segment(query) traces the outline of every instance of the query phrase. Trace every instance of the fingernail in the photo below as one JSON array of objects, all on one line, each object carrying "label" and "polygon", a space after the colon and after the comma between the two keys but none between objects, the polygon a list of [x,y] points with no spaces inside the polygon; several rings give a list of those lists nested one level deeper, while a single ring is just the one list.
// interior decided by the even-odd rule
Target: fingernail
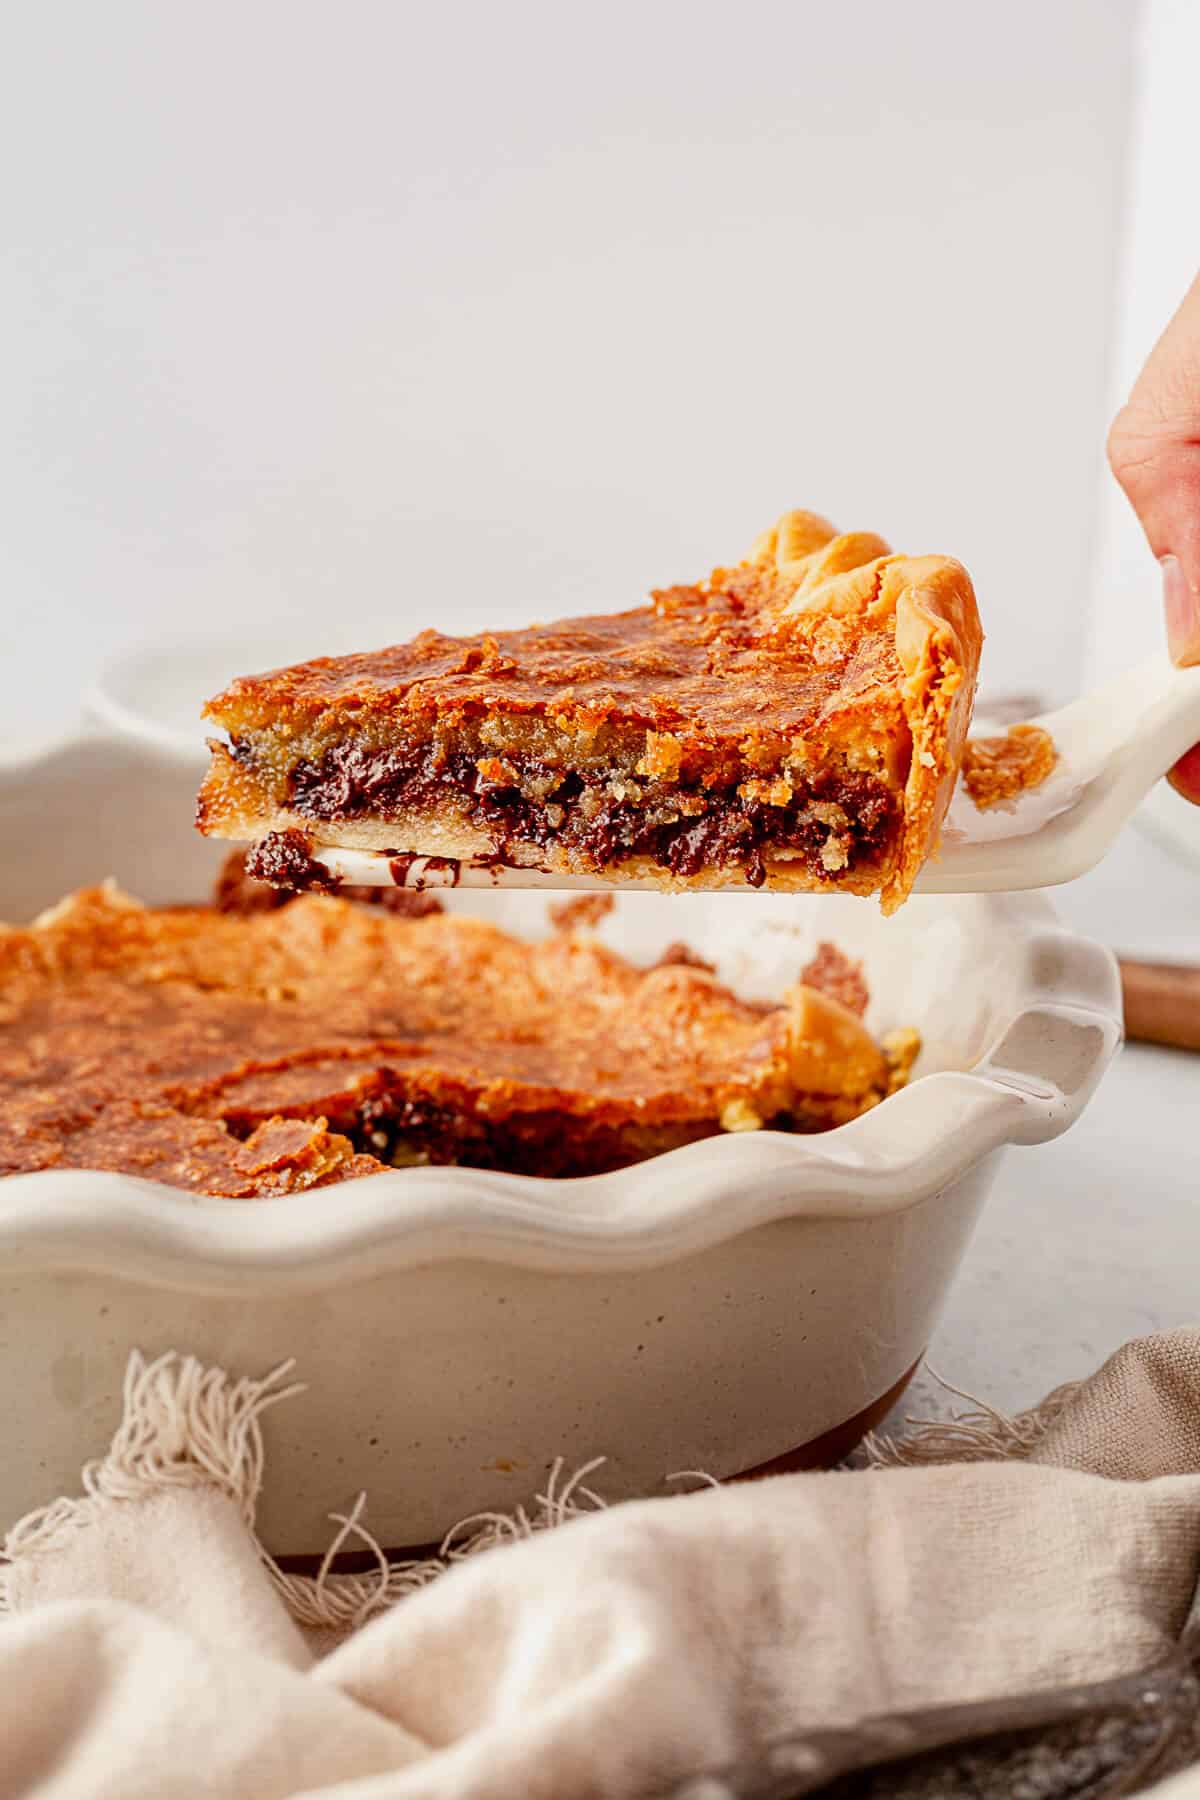
[{"label": "fingernail", "polygon": [[1200,806],[1200,745],[1196,745],[1181,758],[1169,773],[1168,779],[1172,787],[1184,798]]},{"label": "fingernail", "polygon": [[1200,662],[1200,591],[1191,585],[1178,558],[1168,555],[1161,558],[1164,586],[1164,603],[1169,651],[1172,661],[1180,666],[1189,666]]}]

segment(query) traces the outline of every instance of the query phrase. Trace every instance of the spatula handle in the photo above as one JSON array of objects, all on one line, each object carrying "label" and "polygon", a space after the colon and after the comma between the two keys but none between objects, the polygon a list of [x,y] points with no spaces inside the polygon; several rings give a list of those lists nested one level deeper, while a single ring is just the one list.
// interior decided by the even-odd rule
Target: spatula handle
[{"label": "spatula handle", "polygon": [[1126,1032],[1129,1039],[1195,1051],[1200,1050],[1200,966],[1169,965],[1119,959],[1124,999]]}]

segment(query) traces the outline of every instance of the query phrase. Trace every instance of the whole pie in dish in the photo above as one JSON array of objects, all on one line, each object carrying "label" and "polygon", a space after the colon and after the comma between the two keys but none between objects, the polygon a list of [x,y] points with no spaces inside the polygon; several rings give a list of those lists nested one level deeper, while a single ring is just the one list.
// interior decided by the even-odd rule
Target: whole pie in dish
[{"label": "whole pie in dish", "polygon": [[838,890],[879,895],[886,911],[901,904],[935,843],[960,765],[973,702],[982,637],[971,581],[959,563],[941,556],[897,556],[872,533],[839,534],[821,517],[790,511],[736,564],[695,585],[666,588],[638,609],[459,639],[428,630],[407,643],[373,653],[323,659],[236,681],[206,709],[223,732],[199,799],[198,822],[203,832],[252,842],[274,834],[253,867],[282,884],[310,879],[322,845],[662,886]]},{"label": "whole pie in dish", "polygon": [[340,898],[308,896],[265,908],[238,878],[223,885],[221,903],[236,908],[147,909],[110,887],[77,892],[27,929],[0,929],[0,1173],[69,1168],[119,1170],[213,1195],[259,1198],[427,1161],[567,1177],[606,1171],[722,1131],[761,1127],[807,1132],[840,1125],[875,1104],[905,1078],[917,1045],[911,1032],[882,1048],[848,1006],[801,982],[772,1007],[740,1000],[682,947],[659,967],[637,968],[589,936],[566,928],[535,944],[506,935],[480,918],[429,910],[420,917]]}]

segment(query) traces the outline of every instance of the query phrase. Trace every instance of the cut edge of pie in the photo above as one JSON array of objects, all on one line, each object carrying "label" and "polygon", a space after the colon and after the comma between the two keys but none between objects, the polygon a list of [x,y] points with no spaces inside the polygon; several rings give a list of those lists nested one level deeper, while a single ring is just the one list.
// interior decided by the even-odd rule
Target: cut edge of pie
[{"label": "cut edge of pie", "polygon": [[758,540],[745,560],[695,586],[658,591],[648,607],[509,632],[450,639],[432,631],[383,652],[315,661],[236,681],[204,709],[224,731],[199,797],[197,824],[207,834],[249,842],[285,831],[303,832],[318,857],[322,846],[490,863],[607,880],[638,879],[669,889],[726,887],[878,893],[885,912],[900,906],[936,842],[963,761],[983,637],[970,576],[953,558],[898,556],[874,533],[840,533],[814,513],[791,511]]},{"label": "cut edge of pie", "polygon": [[912,743],[912,757],[905,786],[901,842],[895,865],[880,894],[885,911],[892,911],[906,899],[921,865],[934,851],[966,751],[984,639],[973,584],[964,566],[949,556],[895,556],[883,540],[870,534],[834,535],[834,528],[818,516],[793,510],[754,544],[751,561],[773,561],[783,580],[796,583],[787,612],[892,619],[897,657],[903,672],[901,692]]},{"label": "cut edge of pie", "polygon": [[772,1006],[742,999],[693,959],[639,968],[586,934],[560,933],[527,943],[472,915],[430,913],[415,919],[349,900],[306,895],[283,907],[235,915],[204,908],[147,909],[112,886],[72,893],[28,928],[0,928],[0,1175],[69,1168],[114,1170],[228,1198],[263,1198],[422,1162],[455,1163],[535,1175],[598,1174],[707,1137],[764,1127],[803,1132],[836,1128],[868,1110],[906,1081],[919,1043],[911,1031],[878,1043],[852,1010],[813,986],[796,983]]}]

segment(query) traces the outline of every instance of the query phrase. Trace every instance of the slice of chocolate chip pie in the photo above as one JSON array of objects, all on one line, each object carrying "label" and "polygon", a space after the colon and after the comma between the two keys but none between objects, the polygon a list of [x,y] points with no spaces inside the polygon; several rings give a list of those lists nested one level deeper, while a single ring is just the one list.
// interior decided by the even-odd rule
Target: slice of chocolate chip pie
[{"label": "slice of chocolate chip pie", "polygon": [[224,731],[198,802],[201,831],[244,841],[297,832],[259,859],[254,872],[285,882],[324,846],[422,856],[673,888],[802,889],[878,893],[886,911],[901,904],[935,841],[959,770],[971,713],[983,633],[967,571],[949,557],[899,557],[871,533],[842,534],[810,512],[789,512],[757,542],[746,560],[696,585],[663,589],[638,609],[458,639],[427,630],[406,644],[368,654],[323,659],[235,682],[205,709]]}]

